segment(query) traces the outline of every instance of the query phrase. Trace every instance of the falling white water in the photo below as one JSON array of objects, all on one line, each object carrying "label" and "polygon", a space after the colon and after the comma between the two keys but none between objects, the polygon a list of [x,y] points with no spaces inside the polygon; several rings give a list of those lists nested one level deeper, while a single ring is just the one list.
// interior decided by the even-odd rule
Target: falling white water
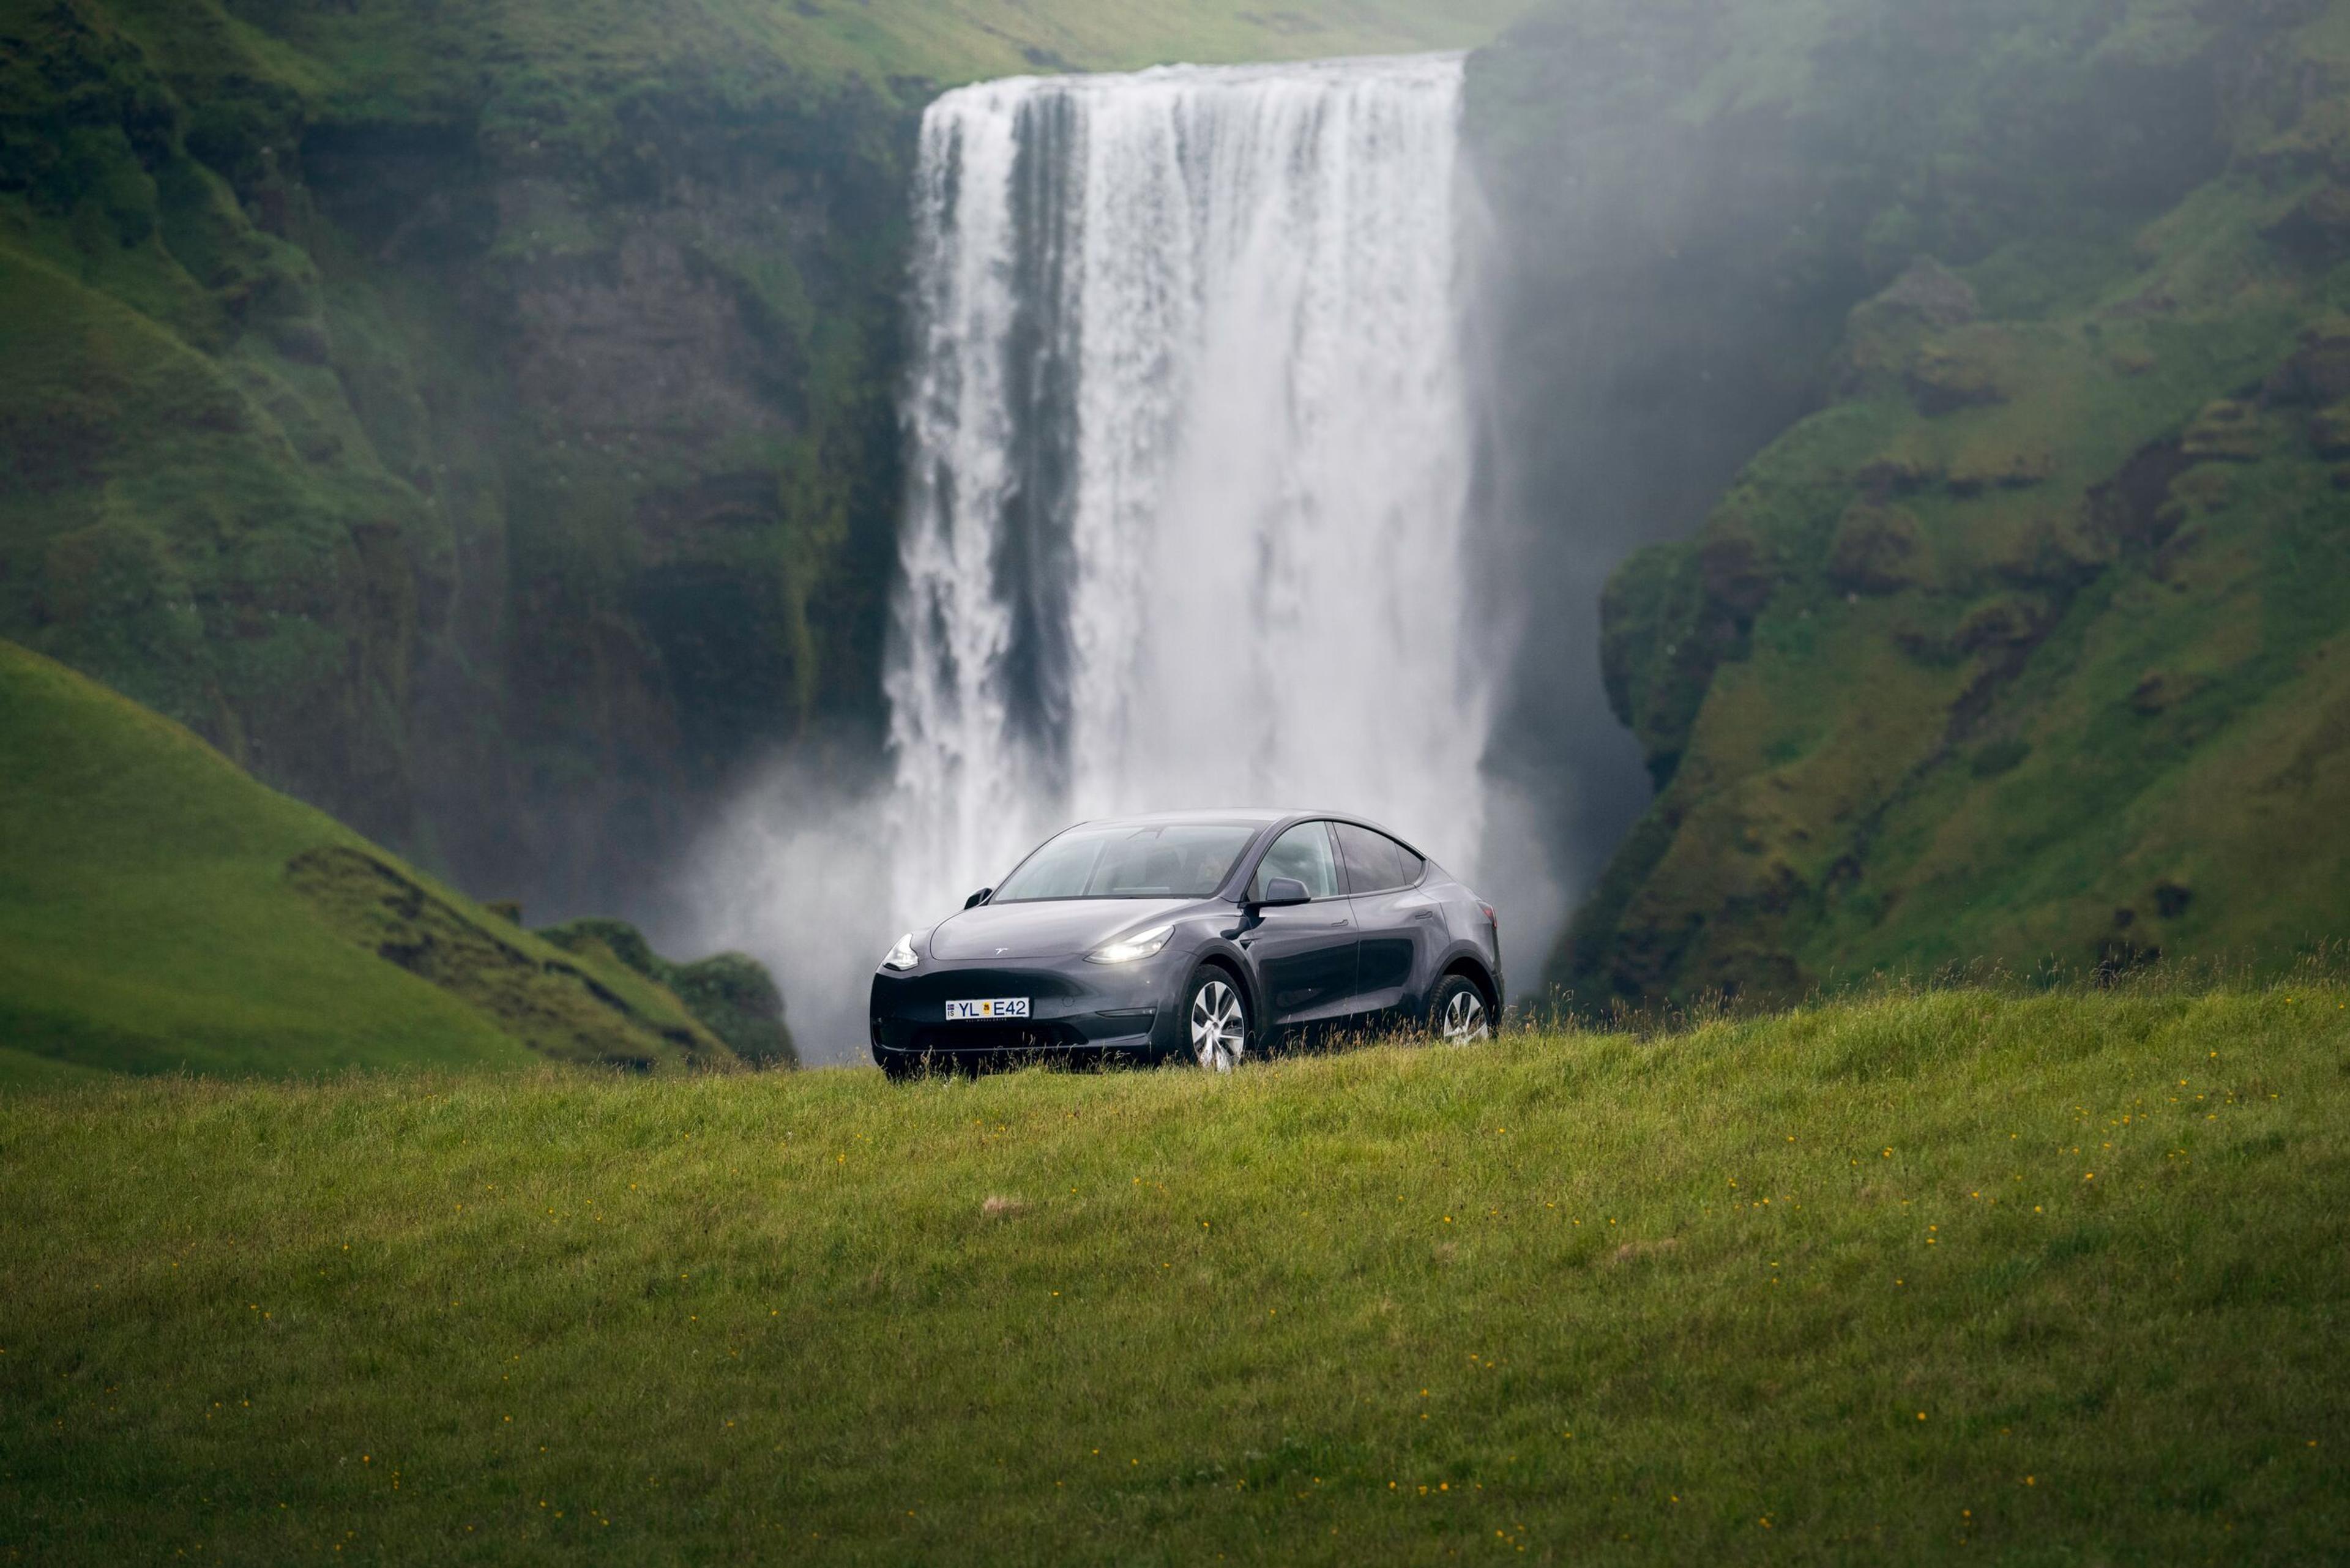
[{"label": "falling white water", "polygon": [[1470,665],[1471,599],[1464,548],[1471,437],[1456,309],[1458,57],[999,81],[948,93],[924,117],[916,197],[918,351],[909,408],[910,499],[887,688],[892,713],[894,896],[905,923],[936,919],[1067,821],[1119,811],[1246,805],[1329,806],[1374,815],[1463,872],[1480,846],[1485,703]]}]

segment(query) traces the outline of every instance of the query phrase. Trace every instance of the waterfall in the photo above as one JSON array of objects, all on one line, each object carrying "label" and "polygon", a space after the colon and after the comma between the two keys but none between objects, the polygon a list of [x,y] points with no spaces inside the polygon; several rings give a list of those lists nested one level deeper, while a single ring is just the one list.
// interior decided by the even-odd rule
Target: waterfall
[{"label": "waterfall", "polygon": [[1433,57],[992,81],[945,94],[924,116],[916,194],[915,367],[907,399],[910,497],[887,677],[893,757],[894,900],[907,923],[935,918],[998,877],[1044,835],[1078,818],[1120,811],[1245,805],[1325,806],[1372,815],[1465,872],[1480,845],[1485,707],[1469,655],[1475,605],[1463,549],[1471,444],[1455,298],[1461,59]]}]

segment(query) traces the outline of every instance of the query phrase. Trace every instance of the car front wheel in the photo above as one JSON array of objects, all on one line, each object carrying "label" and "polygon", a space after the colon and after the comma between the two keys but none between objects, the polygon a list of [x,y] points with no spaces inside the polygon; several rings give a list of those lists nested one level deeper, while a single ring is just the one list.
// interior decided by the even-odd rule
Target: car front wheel
[{"label": "car front wheel", "polygon": [[1246,1001],[1227,971],[1212,967],[1201,970],[1191,981],[1183,1012],[1186,1042],[1201,1068],[1229,1074],[1243,1062],[1248,1049],[1249,1022]]}]

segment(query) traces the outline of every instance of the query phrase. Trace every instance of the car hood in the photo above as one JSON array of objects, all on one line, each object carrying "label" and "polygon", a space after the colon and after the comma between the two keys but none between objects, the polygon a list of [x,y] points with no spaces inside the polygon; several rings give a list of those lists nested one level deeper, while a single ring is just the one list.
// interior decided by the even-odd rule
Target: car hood
[{"label": "car hood", "polygon": [[941,961],[1059,958],[1087,953],[1127,930],[1164,919],[1192,906],[1195,899],[1061,899],[982,906],[954,914],[933,929],[930,940],[931,958]]}]

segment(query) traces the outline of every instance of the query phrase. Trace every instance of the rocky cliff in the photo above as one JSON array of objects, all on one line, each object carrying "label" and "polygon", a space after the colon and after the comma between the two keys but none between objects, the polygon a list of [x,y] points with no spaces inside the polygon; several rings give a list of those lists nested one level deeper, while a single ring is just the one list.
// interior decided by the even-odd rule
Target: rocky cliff
[{"label": "rocky cliff", "polygon": [[[1547,981],[1586,1008],[1716,991],[1779,999],[1870,970],[1981,962],[2114,970],[2163,952],[2275,956],[2340,931],[2350,916],[2350,831],[2343,791],[2350,543],[2341,408],[2350,285],[2350,12],[2321,3],[1904,5],[1843,0],[1791,20],[1759,4],[1558,7],[1485,57],[1485,147],[1503,190],[1529,192],[1537,261],[1520,269],[1522,298],[1561,297],[1575,351],[1546,359],[1566,395],[1531,406],[1526,422],[1572,415],[1527,493],[1562,538],[1686,535],[1634,555],[1608,581],[1600,627],[1605,698],[1636,738],[1656,792],[1553,960]],[[1573,81],[1614,99],[1596,128],[1551,106]],[[1589,142],[1600,156],[1561,182],[1557,149]]]}]

